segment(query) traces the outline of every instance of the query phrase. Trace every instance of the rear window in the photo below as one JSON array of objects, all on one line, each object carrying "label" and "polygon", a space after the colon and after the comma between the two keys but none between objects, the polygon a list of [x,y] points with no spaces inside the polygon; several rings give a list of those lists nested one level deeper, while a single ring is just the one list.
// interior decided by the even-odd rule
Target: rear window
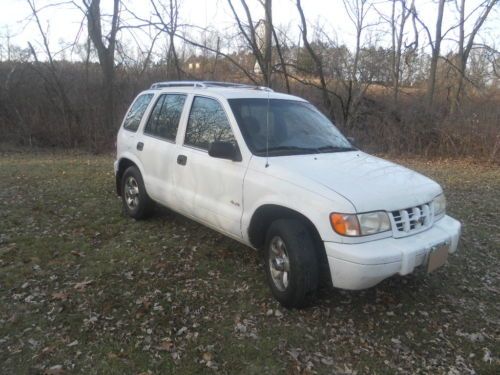
[{"label": "rear window", "polygon": [[138,128],[140,124],[142,118],[150,102],[154,95],[152,94],[143,94],[136,99],[127,114],[124,121],[123,128],[127,130],[135,132]]}]

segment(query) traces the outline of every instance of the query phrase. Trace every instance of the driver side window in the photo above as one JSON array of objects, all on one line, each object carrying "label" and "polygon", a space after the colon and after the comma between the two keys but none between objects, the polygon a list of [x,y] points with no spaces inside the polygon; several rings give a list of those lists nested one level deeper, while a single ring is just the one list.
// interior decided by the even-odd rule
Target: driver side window
[{"label": "driver side window", "polygon": [[218,101],[209,98],[196,96],[194,99],[188,121],[184,144],[205,150],[208,150],[210,144],[215,141],[222,141],[229,142],[236,144],[235,138],[224,110]]}]

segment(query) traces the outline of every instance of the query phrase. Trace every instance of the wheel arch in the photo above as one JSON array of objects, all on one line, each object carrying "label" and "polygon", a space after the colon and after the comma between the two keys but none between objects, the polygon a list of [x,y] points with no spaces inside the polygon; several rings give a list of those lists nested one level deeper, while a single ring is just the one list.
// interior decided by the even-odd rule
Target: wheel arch
[{"label": "wheel arch", "polygon": [[130,159],[126,157],[124,157],[119,160],[117,171],[115,176],[116,184],[116,191],[118,196],[121,196],[122,192],[121,183],[122,177],[126,169],[132,166],[136,167],[141,171],[139,167],[135,162]]},{"label": "wheel arch", "polygon": [[331,276],[325,249],[323,241],[318,230],[311,220],[305,215],[295,210],[280,205],[272,204],[264,204],[256,209],[251,218],[248,230],[248,237],[252,246],[258,249],[263,249],[267,231],[272,222],[279,219],[293,219],[302,222],[309,230],[313,238],[320,274],[320,279],[323,284],[331,285]]}]

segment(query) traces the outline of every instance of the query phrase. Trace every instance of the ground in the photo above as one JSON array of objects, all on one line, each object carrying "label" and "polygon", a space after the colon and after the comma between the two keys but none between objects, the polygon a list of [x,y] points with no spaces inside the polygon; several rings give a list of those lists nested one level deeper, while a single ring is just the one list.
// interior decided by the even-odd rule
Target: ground
[{"label": "ground", "polygon": [[466,161],[425,161],[412,159],[398,161],[434,178],[444,186],[449,202],[449,213],[463,222],[463,236],[457,253],[446,266],[429,275],[421,274],[392,278],[369,290],[358,292],[322,289],[314,306],[303,310],[285,310],[270,295],[257,252],[165,209],[158,209],[150,221],[135,221],[122,215],[121,201],[115,196],[111,156],[93,156],[84,154],[7,152],[0,156],[0,366],[2,374],[190,374],[194,373],[261,374],[350,374],[413,373],[444,374],[500,374],[500,241],[499,237],[500,167]]}]

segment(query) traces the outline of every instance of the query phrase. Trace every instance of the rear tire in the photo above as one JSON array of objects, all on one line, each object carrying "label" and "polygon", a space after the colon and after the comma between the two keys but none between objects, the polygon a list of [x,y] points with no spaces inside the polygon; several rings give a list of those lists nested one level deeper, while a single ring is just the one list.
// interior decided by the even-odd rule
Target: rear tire
[{"label": "rear tire", "polygon": [[318,285],[318,263],[313,239],[307,227],[300,220],[286,219],[280,219],[272,223],[267,233],[264,251],[264,262],[267,279],[274,297],[286,308],[298,308],[307,306],[314,298]]},{"label": "rear tire", "polygon": [[121,186],[123,208],[126,214],[131,217],[138,220],[144,219],[150,215],[155,204],[147,194],[141,174],[137,167],[132,166],[126,169],[122,177]]}]

